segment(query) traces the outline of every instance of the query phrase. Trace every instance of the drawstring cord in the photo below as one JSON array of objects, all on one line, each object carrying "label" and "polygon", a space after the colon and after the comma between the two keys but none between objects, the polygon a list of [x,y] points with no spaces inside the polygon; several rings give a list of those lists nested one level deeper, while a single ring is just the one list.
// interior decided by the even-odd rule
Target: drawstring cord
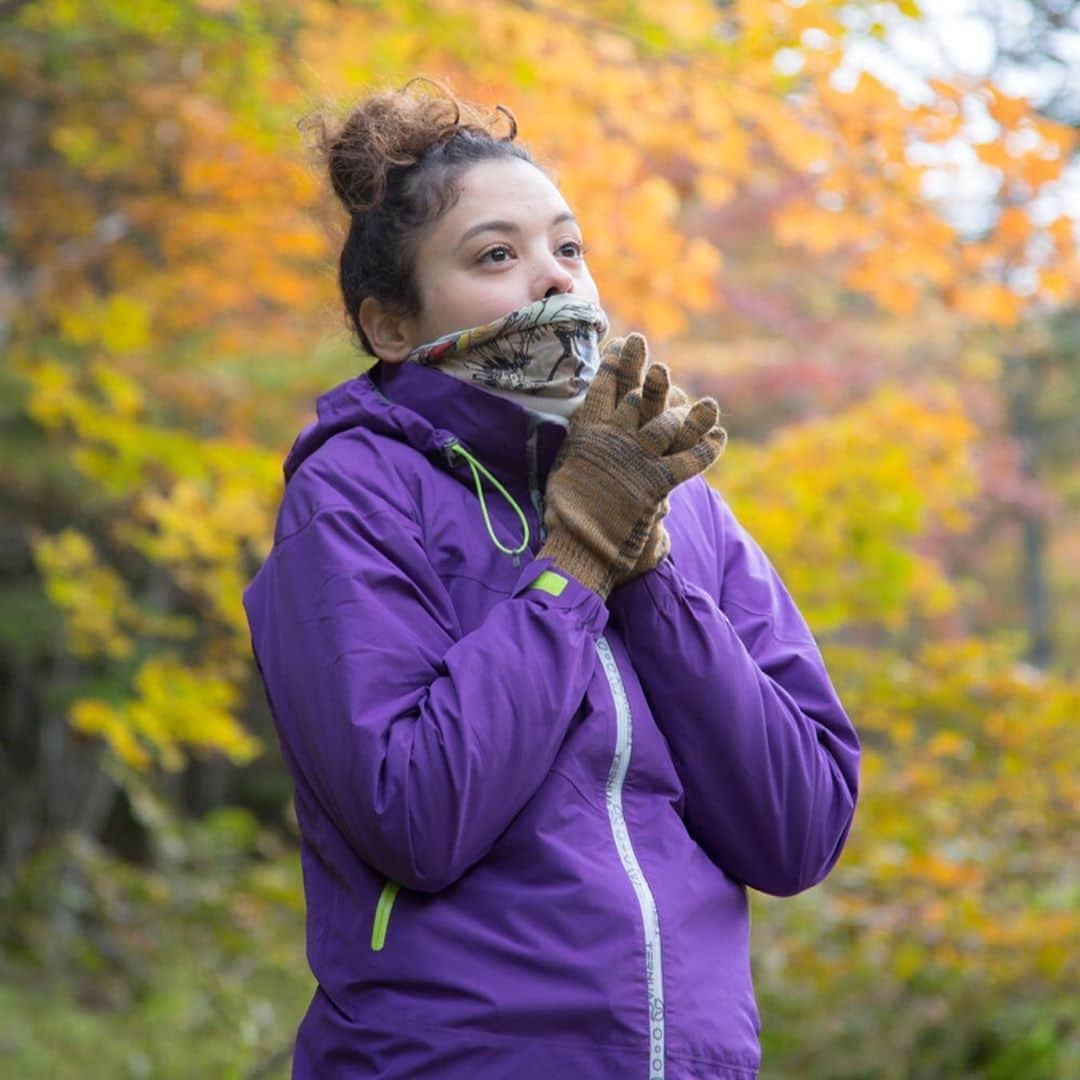
[{"label": "drawstring cord", "polygon": [[[514,565],[519,565],[519,555],[528,545],[530,534],[528,522],[521,508],[506,489],[491,472],[455,439],[446,445],[448,453],[456,452],[467,460],[472,473],[486,528],[492,541],[499,550],[514,557]],[[486,505],[485,498],[480,478],[481,472],[499,491],[514,510],[522,524],[524,537],[516,549],[509,549],[502,544],[494,533]]]}]

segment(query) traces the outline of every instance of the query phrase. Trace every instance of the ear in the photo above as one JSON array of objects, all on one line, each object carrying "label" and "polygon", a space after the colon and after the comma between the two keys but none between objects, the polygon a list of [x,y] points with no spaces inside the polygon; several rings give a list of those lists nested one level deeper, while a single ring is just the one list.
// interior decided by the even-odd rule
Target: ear
[{"label": "ear", "polygon": [[366,297],[361,303],[358,314],[360,323],[372,346],[375,355],[381,360],[391,363],[401,363],[415,345],[412,332],[412,319],[407,316],[393,314],[380,301],[373,297]]}]

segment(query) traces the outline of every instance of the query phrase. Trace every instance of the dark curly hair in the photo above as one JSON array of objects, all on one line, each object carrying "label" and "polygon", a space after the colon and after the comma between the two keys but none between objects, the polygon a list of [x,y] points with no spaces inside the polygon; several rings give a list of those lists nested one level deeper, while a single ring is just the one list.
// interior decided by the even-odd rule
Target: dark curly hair
[{"label": "dark curly hair", "polygon": [[[475,163],[487,160],[519,159],[529,162],[551,177],[525,147],[515,142],[518,124],[510,110],[499,104],[486,115],[479,107],[460,100],[443,83],[418,75],[399,89],[382,90],[369,95],[337,123],[321,109],[300,119],[298,129],[315,132],[315,148],[326,163],[334,190],[350,215],[351,223],[339,260],[339,282],[349,323],[367,353],[374,350],[359,321],[360,304],[368,296],[374,297],[395,314],[416,316],[422,307],[414,270],[421,229],[450,209],[461,195],[461,177]],[[509,133],[499,138],[492,133],[501,113],[509,122]],[[439,89],[438,95],[413,92],[424,81]]]}]

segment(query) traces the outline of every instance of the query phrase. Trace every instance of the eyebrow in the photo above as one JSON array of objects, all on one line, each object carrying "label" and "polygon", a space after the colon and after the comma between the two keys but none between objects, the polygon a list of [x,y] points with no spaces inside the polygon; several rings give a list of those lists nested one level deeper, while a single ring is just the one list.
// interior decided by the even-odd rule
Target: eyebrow
[{"label": "eyebrow", "polygon": [[[519,232],[519,226],[511,221],[499,219],[483,222],[469,228],[463,235],[458,243],[457,248],[459,249],[470,239],[481,232],[492,230],[496,230],[512,232]],[[564,211],[551,220],[550,227],[567,221],[580,224],[574,214],[568,211]]]}]

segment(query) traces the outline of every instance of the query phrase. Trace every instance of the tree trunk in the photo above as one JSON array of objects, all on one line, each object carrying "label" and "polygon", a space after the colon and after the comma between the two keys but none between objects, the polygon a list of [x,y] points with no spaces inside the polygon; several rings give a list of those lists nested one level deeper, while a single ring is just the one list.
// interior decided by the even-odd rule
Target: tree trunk
[{"label": "tree trunk", "polygon": [[[1021,536],[1020,595],[1025,606],[1028,632],[1028,662],[1044,670],[1052,663],[1054,653],[1050,630],[1050,613],[1047,562],[1048,530],[1045,516],[1038,508],[1021,507]],[[1038,368],[1032,368],[1025,357],[1011,357],[1008,362],[1014,376],[1006,382],[1013,433],[1020,450],[1020,469],[1033,492],[1041,487],[1037,466],[1039,457],[1039,431],[1032,404],[1033,390],[1031,383]]]}]

